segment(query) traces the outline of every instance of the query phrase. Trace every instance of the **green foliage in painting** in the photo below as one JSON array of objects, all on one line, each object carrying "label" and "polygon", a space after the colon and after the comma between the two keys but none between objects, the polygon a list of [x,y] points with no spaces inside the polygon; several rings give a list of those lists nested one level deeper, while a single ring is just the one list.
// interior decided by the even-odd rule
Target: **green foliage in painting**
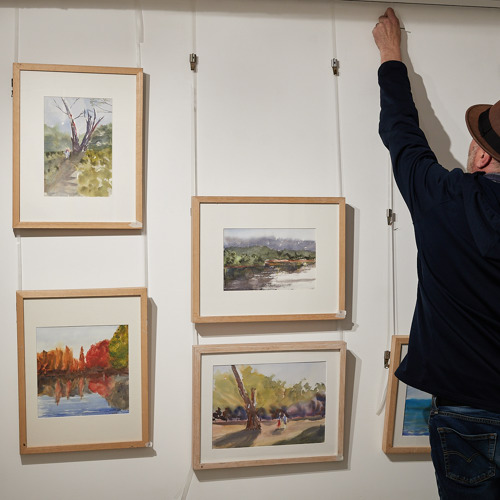
[{"label": "green foliage in painting", "polygon": [[117,370],[122,370],[128,367],[128,325],[120,325],[115,332],[109,343],[109,354],[111,366]]},{"label": "green foliage in painting", "polygon": [[300,250],[277,250],[271,249],[266,246],[253,246],[251,247],[229,247],[224,249],[224,266],[255,266],[264,265],[266,260],[282,259],[287,260],[298,260],[302,259],[311,260],[315,260],[316,254],[314,251]]},{"label": "green foliage in painting", "polygon": [[102,149],[88,149],[85,153],[77,167],[78,175],[78,192],[80,196],[95,197],[105,197],[110,195],[112,186],[111,181],[112,176],[111,165],[112,150],[110,146]]},{"label": "green foliage in painting", "polygon": [[[246,391],[249,395],[252,388],[255,389],[257,406],[264,408],[269,412],[277,408],[287,407],[297,403],[310,401],[317,393],[324,394],[326,389],[324,383],[316,383],[313,388],[307,381],[302,381],[290,386],[286,382],[274,379],[274,375],[268,376],[261,374],[250,365],[238,365],[237,367],[242,379]],[[213,408],[229,408],[233,410],[242,404],[242,402],[234,376],[228,372],[221,372],[216,370],[214,374]]]},{"label": "green foliage in painting", "polygon": [[67,148],[71,148],[71,137],[70,135],[59,130],[58,126],[51,127],[45,124],[44,125],[44,150],[46,153],[59,152],[63,151]]},{"label": "green foliage in painting", "polygon": [[88,149],[90,150],[97,151],[108,148],[112,147],[112,123],[105,124],[107,125],[102,125],[97,128],[92,136]]}]

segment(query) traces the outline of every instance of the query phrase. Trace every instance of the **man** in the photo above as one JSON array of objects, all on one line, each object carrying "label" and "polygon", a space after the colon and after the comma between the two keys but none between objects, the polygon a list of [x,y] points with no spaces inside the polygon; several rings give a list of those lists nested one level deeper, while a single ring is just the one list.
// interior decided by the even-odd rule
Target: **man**
[{"label": "man", "polygon": [[401,61],[401,28],[393,10],[388,8],[373,30],[373,35],[380,52],[379,82],[381,93],[380,135],[391,155],[395,179],[412,217],[418,252],[417,262],[418,280],[417,300],[410,334],[409,351],[396,373],[403,382],[434,395],[429,424],[430,442],[440,497],[444,499],[500,499],[500,177],[500,104],[471,106],[466,114],[466,122],[473,139],[470,147],[466,173],[459,169],[448,171],[439,164],[418,124],[418,116],[412,97],[406,67]]}]

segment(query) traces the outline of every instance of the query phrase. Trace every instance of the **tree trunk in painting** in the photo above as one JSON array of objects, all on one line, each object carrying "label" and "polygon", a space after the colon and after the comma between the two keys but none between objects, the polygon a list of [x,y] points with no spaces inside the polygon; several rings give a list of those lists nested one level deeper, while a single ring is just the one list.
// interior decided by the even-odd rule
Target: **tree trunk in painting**
[{"label": "tree trunk in painting", "polygon": [[255,389],[252,388],[251,392],[252,398],[249,397],[244,387],[240,376],[237,370],[235,365],[231,365],[232,370],[238,387],[239,392],[245,404],[245,410],[247,414],[247,421],[246,430],[261,430],[261,425],[257,413],[255,406]]},{"label": "tree trunk in painting", "polygon": [[64,110],[60,107],[56,105],[68,118],[70,120],[71,126],[72,155],[80,155],[86,151],[91,140],[92,136],[100,122],[102,121],[103,117],[97,119],[96,110],[85,110],[83,114],[86,121],[86,130],[83,138],[80,142],[75,121],[80,115],[74,118],[71,112],[71,108],[65,98],[61,97],[61,100],[64,106]]}]

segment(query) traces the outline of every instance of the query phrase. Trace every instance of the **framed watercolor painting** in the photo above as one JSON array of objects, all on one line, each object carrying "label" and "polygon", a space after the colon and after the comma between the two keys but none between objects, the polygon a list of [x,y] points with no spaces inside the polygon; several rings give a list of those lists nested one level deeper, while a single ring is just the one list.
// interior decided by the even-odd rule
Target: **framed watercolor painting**
[{"label": "framed watercolor painting", "polygon": [[145,447],[149,440],[148,415],[147,304],[147,293],[145,288],[42,291],[17,291],[20,444],[20,453],[25,454],[104,449]]},{"label": "framed watercolor painting", "polygon": [[345,317],[345,198],[320,198],[192,197],[192,268],[192,321],[196,323],[341,319]]},{"label": "framed watercolor painting", "polygon": [[431,406],[431,395],[407,385],[397,379],[394,373],[408,350],[409,336],[397,335],[392,337],[390,369],[386,405],[383,444],[383,451],[388,454],[430,453],[429,434],[427,424]]},{"label": "framed watercolor painting", "polygon": [[345,342],[307,342],[301,343],[247,344],[193,346],[193,466],[194,470],[297,463],[342,461],[343,446],[346,346]]},{"label": "framed watercolor painting", "polygon": [[13,228],[79,228],[102,229],[138,229],[142,227],[142,182],[143,70],[138,68],[49,65],[14,63],[13,71]]}]

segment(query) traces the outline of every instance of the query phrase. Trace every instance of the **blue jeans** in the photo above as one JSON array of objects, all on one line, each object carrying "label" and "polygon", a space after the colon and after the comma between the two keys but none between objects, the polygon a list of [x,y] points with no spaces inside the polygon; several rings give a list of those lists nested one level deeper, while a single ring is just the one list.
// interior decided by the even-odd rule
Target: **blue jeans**
[{"label": "blue jeans", "polygon": [[500,443],[496,443],[500,432],[500,414],[465,406],[436,406],[436,401],[433,397],[429,421],[429,434],[431,449],[431,455],[435,470],[439,494],[442,500],[472,500],[476,499],[487,500],[500,500]]}]

